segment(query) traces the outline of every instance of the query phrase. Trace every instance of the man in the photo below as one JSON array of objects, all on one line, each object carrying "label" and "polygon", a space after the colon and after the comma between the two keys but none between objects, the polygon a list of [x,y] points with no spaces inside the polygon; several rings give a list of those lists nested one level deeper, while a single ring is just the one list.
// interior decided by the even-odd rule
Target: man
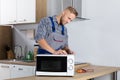
[{"label": "man", "polygon": [[38,28],[35,38],[36,41],[39,45],[38,54],[73,54],[73,52],[69,49],[68,45],[68,41],[67,28],[63,26],[66,24],[70,22],[74,19],[75,19],[78,14],[76,10],[72,7],[67,7],[62,13],[56,16],[48,17],[46,17],[42,19],[41,20],[38,26]]}]

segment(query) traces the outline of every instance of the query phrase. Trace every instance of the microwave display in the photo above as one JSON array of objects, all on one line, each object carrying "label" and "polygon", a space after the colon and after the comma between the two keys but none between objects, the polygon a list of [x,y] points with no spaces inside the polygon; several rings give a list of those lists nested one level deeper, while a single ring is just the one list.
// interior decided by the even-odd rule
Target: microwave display
[{"label": "microwave display", "polygon": [[37,56],[37,66],[36,70],[38,71],[51,72],[67,72],[67,57],[66,56],[62,57],[46,56]]}]

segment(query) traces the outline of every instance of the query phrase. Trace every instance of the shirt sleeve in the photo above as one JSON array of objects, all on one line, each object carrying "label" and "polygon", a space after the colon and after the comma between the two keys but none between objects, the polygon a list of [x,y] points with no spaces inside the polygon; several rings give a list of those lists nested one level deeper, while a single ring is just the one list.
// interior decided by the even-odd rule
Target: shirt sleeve
[{"label": "shirt sleeve", "polygon": [[47,23],[47,18],[43,18],[43,20],[42,18],[39,24],[38,23],[37,33],[36,31],[35,41],[37,41],[41,39],[44,39],[47,31],[46,27]]}]

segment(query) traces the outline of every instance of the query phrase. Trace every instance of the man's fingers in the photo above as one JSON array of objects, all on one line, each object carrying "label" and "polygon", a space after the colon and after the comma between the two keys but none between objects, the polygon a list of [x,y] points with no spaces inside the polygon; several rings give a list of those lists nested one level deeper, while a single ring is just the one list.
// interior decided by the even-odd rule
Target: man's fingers
[{"label": "man's fingers", "polygon": [[55,54],[64,55],[66,55],[68,53],[64,50],[59,50],[55,52]]}]

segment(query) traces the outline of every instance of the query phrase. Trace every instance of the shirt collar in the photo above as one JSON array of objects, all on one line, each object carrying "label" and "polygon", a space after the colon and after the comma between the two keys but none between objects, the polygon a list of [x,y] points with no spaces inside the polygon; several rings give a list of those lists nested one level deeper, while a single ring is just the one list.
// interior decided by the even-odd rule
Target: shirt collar
[{"label": "shirt collar", "polygon": [[53,21],[57,22],[57,19],[55,14],[53,17]]}]

